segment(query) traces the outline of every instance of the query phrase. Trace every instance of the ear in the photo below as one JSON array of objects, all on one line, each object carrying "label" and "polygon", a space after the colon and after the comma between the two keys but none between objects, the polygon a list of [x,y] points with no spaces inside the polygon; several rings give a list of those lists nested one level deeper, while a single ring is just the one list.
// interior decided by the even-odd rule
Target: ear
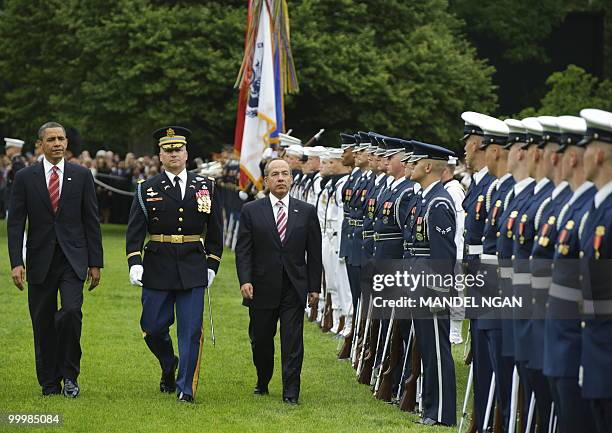
[{"label": "ear", "polygon": [[605,162],[605,151],[601,148],[597,148],[595,157],[595,161],[597,166],[603,166]]}]

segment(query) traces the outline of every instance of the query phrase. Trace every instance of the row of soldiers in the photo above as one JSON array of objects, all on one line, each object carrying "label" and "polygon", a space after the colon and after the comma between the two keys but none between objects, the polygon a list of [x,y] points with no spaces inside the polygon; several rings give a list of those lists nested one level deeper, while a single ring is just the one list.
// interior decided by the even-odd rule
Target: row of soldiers
[{"label": "row of soldiers", "polygon": [[[470,369],[468,387],[473,386],[472,431],[513,431],[612,432],[612,379],[604,369],[612,364],[612,268],[608,266],[612,215],[612,113],[586,108],[577,116],[547,116],[500,120],[475,112],[463,112],[466,163],[471,173],[466,195],[453,176],[456,155],[441,146],[371,133],[341,134],[341,149],[303,148],[295,137],[283,136],[286,158],[295,173],[291,195],[316,205],[323,233],[324,293],[318,310],[308,312],[312,320],[344,339],[339,358],[351,360],[360,382],[371,385],[377,398],[397,403],[404,410],[419,410],[424,425],[456,425],[456,400],[455,365],[451,351],[451,336],[461,319],[461,311],[434,311],[427,318],[375,320],[371,302],[362,295],[363,270],[374,261],[401,259],[417,270],[420,263],[437,261],[440,274],[462,273],[484,276],[484,293],[526,299],[532,306],[510,315],[495,310],[484,316],[470,316]],[[464,417],[470,393],[467,389],[463,407]],[[438,287],[428,287],[434,293],[444,290]],[[462,261],[462,270],[452,265]]]}]

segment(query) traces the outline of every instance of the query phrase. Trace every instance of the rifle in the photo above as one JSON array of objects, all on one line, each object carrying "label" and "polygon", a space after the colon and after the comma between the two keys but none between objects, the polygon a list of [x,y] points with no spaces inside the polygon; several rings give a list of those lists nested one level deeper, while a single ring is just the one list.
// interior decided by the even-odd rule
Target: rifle
[{"label": "rifle", "polygon": [[380,385],[376,394],[376,398],[383,401],[390,402],[392,398],[393,388],[393,374],[400,362],[400,354],[402,342],[402,338],[399,325],[399,321],[396,321],[393,326],[393,331],[391,341],[390,353],[384,371],[383,369],[382,378],[380,381]]},{"label": "rifle", "polygon": [[[390,349],[389,345],[393,331],[394,323],[395,310],[393,307],[391,316],[385,338],[385,342],[383,348],[383,350],[379,365],[375,372],[374,372],[372,380],[373,384],[373,391],[375,398],[378,391],[380,384],[382,374],[386,369],[387,360]],[[375,359],[375,366],[376,364],[376,357]]]},{"label": "rifle", "polygon": [[[374,359],[372,363],[372,370],[370,378],[366,384],[373,386],[378,375],[380,371],[381,366],[378,359],[380,350],[382,346],[381,341],[384,325],[384,322],[381,318],[378,322],[378,332],[376,342],[376,348],[374,354]],[[391,327],[387,325],[387,331],[385,334],[385,341],[387,341]],[[370,351],[371,353],[372,346],[370,346]],[[382,363],[382,358],[380,362]],[[384,351],[383,354],[384,357]]]},{"label": "rifle", "polygon": [[306,142],[303,146],[306,147],[313,145],[316,141],[318,141],[325,130],[326,129],[319,129],[321,130],[317,133]]},{"label": "rifle", "polygon": [[503,416],[502,412],[501,407],[498,402],[496,402],[493,426],[493,433],[503,433]]},{"label": "rifle", "polygon": [[357,346],[355,354],[359,353],[355,366],[357,371],[358,377],[361,371],[365,350],[365,343],[366,335],[368,334],[370,326],[372,310],[373,305],[372,301],[372,297],[371,295],[364,329],[361,335],[361,344]]},{"label": "rifle", "polygon": [[362,368],[359,374],[358,379],[358,383],[365,384],[369,385],[372,374],[372,370],[374,366],[374,361],[376,354],[377,348],[376,346],[377,340],[376,336],[380,334],[381,326],[380,319],[372,322],[370,333],[370,337],[368,343],[368,350],[367,354],[364,358],[362,364]]},{"label": "rifle", "polygon": [[470,394],[471,388],[473,384],[473,364],[470,364],[469,372],[464,400],[462,408],[462,414],[461,419],[459,424],[458,433],[462,433],[463,425],[466,418],[468,414],[467,410],[467,406]]},{"label": "rifle", "polygon": [[411,321],[411,327],[407,343],[404,347],[405,351],[403,364],[402,367],[402,371],[400,379],[398,386],[398,391],[395,397],[395,404],[399,404],[403,389],[404,381],[406,367],[408,360],[408,356],[409,358],[411,344],[414,333],[414,327]]},{"label": "rifle", "polygon": [[[343,345],[337,357],[340,360],[349,359],[351,356],[353,348],[353,337],[355,330],[355,320],[359,320],[356,318],[359,317],[359,299],[358,301],[357,312],[353,312],[353,319],[351,323],[351,329],[349,333],[345,338]],[[359,327],[359,324],[356,325]]]},{"label": "rifle", "polygon": [[421,358],[417,343],[416,335],[415,334],[412,341],[411,366],[411,374],[404,384],[404,391],[400,400],[399,405],[400,410],[413,412],[416,406],[417,386],[417,382],[421,372]]},{"label": "rifle", "polygon": [[327,292],[326,299],[323,316],[321,329],[323,333],[329,332],[333,325],[332,305],[331,294]]}]

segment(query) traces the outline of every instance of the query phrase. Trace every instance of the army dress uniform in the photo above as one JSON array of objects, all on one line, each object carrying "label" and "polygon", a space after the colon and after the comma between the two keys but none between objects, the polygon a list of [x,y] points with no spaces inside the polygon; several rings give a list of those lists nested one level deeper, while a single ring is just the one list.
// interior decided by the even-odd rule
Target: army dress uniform
[{"label": "army dress uniform", "polygon": [[[192,401],[197,389],[202,340],[202,318],[204,302],[204,292],[208,285],[208,270],[218,271],[223,247],[222,230],[222,215],[214,180],[184,171],[176,177],[167,171],[140,183],[131,207],[126,237],[127,260],[129,266],[140,265],[144,268],[142,278],[142,308],[141,324],[146,344],[159,361],[162,371],[162,382],[159,388],[165,392],[173,392],[174,372],[178,365],[178,376],[176,382],[177,394],[181,400]],[[179,148],[185,145],[189,131],[179,127],[170,127],[157,131],[154,135],[163,149]],[[179,359],[175,356],[168,328],[174,321],[175,305],[176,311]],[[179,188],[182,181],[175,181],[182,176],[185,180],[184,189]],[[142,252],[147,233],[149,239]]]}]

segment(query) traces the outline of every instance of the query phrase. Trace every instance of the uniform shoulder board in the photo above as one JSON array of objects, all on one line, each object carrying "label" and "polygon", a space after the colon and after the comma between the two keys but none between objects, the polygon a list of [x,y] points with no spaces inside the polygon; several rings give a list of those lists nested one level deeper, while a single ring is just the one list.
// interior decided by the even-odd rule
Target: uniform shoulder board
[{"label": "uniform shoulder board", "polygon": [[580,222],[579,227],[578,236],[579,234],[579,239],[581,239],[584,228],[585,225],[589,215],[589,214],[588,210],[583,216]]},{"label": "uniform shoulder board", "polygon": [[545,208],[546,208],[548,204],[552,201],[552,197],[547,197],[541,204],[538,209],[535,216],[534,225],[537,232],[539,229],[540,221]]},{"label": "uniform shoulder board", "polygon": [[146,182],[145,181],[145,179],[140,179],[136,182],[139,184]]},{"label": "uniform shoulder board", "polygon": [[487,214],[490,210],[491,206],[491,198],[493,190],[494,190],[499,182],[499,179],[495,179],[490,185],[488,189],[486,194],[485,207]]}]

